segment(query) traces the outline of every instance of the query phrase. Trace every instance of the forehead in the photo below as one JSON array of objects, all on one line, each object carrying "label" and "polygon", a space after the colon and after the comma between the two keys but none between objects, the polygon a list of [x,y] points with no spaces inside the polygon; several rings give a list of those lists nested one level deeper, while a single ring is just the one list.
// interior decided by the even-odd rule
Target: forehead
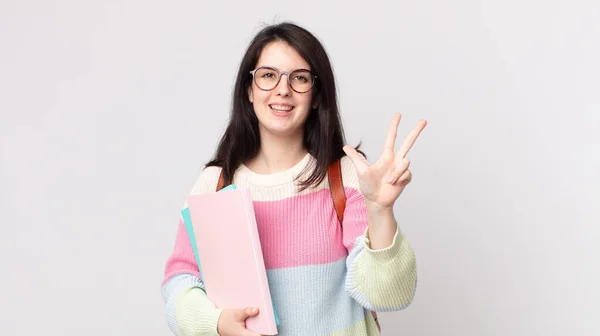
[{"label": "forehead", "polygon": [[301,68],[311,70],[307,61],[293,48],[286,43],[281,41],[276,41],[270,43],[264,47],[257,63],[257,67],[266,66],[274,67],[282,71],[289,71]]}]

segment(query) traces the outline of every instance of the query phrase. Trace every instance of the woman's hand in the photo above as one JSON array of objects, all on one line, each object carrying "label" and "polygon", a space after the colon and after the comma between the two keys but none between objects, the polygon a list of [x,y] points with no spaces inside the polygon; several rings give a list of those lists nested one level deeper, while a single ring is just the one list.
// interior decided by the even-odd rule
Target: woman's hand
[{"label": "woman's hand", "polygon": [[405,140],[398,152],[394,153],[394,148],[398,126],[401,118],[401,114],[396,114],[393,119],[389,128],[384,147],[380,157],[376,163],[370,164],[352,147],[348,145],[344,146],[344,151],[352,161],[357,171],[360,189],[368,205],[377,207],[381,209],[388,209],[392,207],[394,203],[406,186],[412,180],[412,175],[409,169],[410,161],[405,157],[421,132],[427,124],[426,120],[421,120],[405,139]]},{"label": "woman's hand", "polygon": [[222,311],[218,321],[217,332],[220,336],[261,336],[261,335],[246,328],[246,324],[245,322],[248,317],[252,317],[258,315],[258,308],[249,307],[244,309],[225,309]]}]

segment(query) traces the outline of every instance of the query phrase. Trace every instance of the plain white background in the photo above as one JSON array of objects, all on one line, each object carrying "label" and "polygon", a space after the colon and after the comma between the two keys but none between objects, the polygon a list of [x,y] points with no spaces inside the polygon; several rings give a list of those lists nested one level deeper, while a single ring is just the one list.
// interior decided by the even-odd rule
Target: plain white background
[{"label": "plain white background", "polygon": [[371,160],[378,156],[392,113],[403,112],[399,141],[422,117],[430,122],[410,154],[414,179],[395,207],[402,229],[409,238],[418,258],[419,285],[413,305],[404,311],[380,315],[386,335],[600,335],[599,213],[600,127],[600,4],[596,1],[437,0],[361,3],[310,1],[282,2],[124,1],[6,0],[0,1],[0,270],[0,335],[168,335],[160,289],[164,264],[172,248],[180,207],[196,175],[211,156],[228,115],[230,94],[239,61],[251,37],[266,23],[293,20],[314,32],[325,44],[336,71],[343,120],[350,144],[362,142]]}]

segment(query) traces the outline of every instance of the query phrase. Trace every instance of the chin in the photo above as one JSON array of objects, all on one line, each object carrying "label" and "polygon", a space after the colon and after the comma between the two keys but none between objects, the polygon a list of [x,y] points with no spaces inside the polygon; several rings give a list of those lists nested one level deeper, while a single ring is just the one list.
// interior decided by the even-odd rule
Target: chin
[{"label": "chin", "polygon": [[263,132],[269,133],[280,137],[292,137],[302,133],[302,131],[301,127],[293,127],[289,126],[287,127],[283,127],[280,125],[261,125],[260,128],[261,128]]},{"label": "chin", "polygon": [[283,120],[275,116],[266,116],[266,118],[259,118],[259,128],[264,132],[278,136],[285,137],[289,137],[296,136],[303,133],[303,124],[297,120],[292,120],[292,118],[287,120]]},{"label": "chin", "polygon": [[266,131],[274,135],[281,137],[292,137],[296,135],[300,134],[300,131],[296,129],[287,129],[271,128],[267,128]]}]

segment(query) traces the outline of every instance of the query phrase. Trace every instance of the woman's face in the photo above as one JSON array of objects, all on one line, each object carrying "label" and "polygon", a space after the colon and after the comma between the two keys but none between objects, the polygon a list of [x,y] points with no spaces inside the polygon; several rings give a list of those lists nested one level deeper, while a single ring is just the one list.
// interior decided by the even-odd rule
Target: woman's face
[{"label": "woman's face", "polygon": [[[297,72],[290,77],[282,73],[278,84],[271,90],[266,91],[260,88],[254,79],[249,90],[249,100],[253,105],[255,113],[258,119],[261,136],[267,132],[273,135],[289,137],[302,136],[304,124],[311,110],[312,89],[304,93],[299,93],[293,90],[289,84],[290,80],[294,82],[294,88],[300,88],[307,85],[306,80],[307,73]],[[264,48],[255,68],[268,67],[284,72],[291,72],[298,69],[312,70],[307,62],[291,47],[284,42],[277,41],[269,44]],[[264,88],[276,82],[277,72],[272,70],[268,70],[255,73],[255,77]]]}]

